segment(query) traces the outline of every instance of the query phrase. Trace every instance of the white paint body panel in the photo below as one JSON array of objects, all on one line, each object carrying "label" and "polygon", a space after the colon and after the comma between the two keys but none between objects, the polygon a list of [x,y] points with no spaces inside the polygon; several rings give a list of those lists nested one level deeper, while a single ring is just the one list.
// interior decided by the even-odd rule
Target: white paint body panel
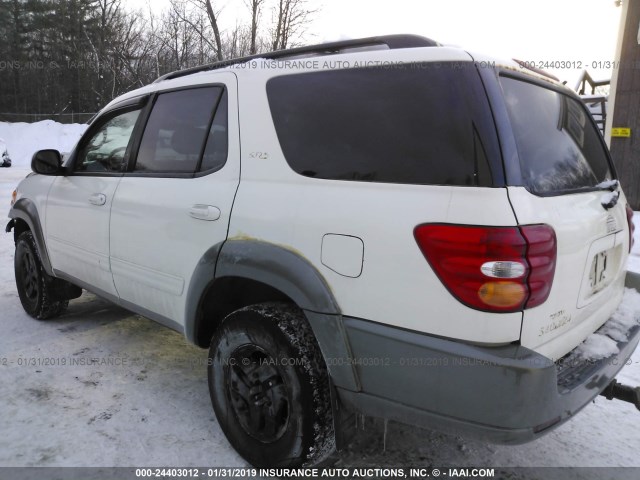
[{"label": "white paint body panel", "polygon": [[[605,322],[616,309],[622,298],[629,244],[625,207],[626,201],[623,194],[615,207],[606,211],[601,204],[602,191],[546,197],[535,196],[522,187],[509,187],[509,195],[520,224],[544,223],[554,227],[557,239],[557,263],[553,285],[548,300],[540,306],[524,311],[521,344],[551,358],[558,359],[565,355]],[[589,270],[594,254],[603,251],[610,251],[609,284],[595,295],[591,295],[588,284]],[[611,214],[617,226],[615,234],[607,231],[607,218]]]},{"label": "white paint body panel", "polygon": [[[298,251],[322,273],[334,294],[343,314],[418,331],[482,343],[507,343],[519,339],[522,313],[496,315],[471,309],[454,299],[433,272],[419,249],[413,236],[415,226],[428,222],[440,222],[513,225],[514,219],[503,189],[431,187],[373,184],[308,179],[300,176],[297,182],[283,182],[278,185],[247,181],[241,182],[230,227],[230,238],[248,236],[272,243],[285,245]],[[321,263],[322,237],[330,231],[361,238],[365,246],[365,259],[361,275],[357,278],[349,278],[336,272]],[[494,205],[493,210],[469,212],[456,197],[475,196],[476,203]],[[244,163],[243,171],[250,168]]]},{"label": "white paint body panel", "polygon": [[185,302],[191,277],[198,262],[208,249],[226,239],[231,210],[240,175],[239,128],[237,105],[237,84],[235,75],[226,71],[207,76],[206,83],[224,83],[228,90],[229,106],[229,137],[227,162],[221,170],[196,178],[168,178],[125,176],[120,183],[112,209],[111,230],[111,258],[114,282],[121,299],[184,325]]},{"label": "white paint body panel", "polygon": [[[111,295],[116,295],[110,268],[109,253],[109,232],[111,205],[121,177],[113,176],[58,176],[53,183],[48,196],[46,211],[46,241],[49,251],[51,263],[53,268],[79,279]],[[97,194],[105,196],[105,203],[101,205],[91,203],[91,198]]]},{"label": "white paint body panel", "polygon": [[18,195],[17,200],[24,197],[34,202],[42,224],[43,234],[45,233],[46,229],[47,198],[51,187],[57,177],[51,176],[47,176],[32,174],[30,174],[20,182],[17,188]]},{"label": "white paint body panel", "polygon": [[[201,178],[187,179],[140,177],[124,177],[113,205],[111,229],[111,258],[114,281],[120,298],[183,325],[186,296],[191,276],[199,260],[209,248],[223,241],[226,237],[229,218],[234,194],[238,183],[239,167],[236,156],[232,163],[231,156],[222,170]],[[191,205],[208,202],[221,210],[220,218],[215,221],[207,221],[193,218],[189,213]]]}]

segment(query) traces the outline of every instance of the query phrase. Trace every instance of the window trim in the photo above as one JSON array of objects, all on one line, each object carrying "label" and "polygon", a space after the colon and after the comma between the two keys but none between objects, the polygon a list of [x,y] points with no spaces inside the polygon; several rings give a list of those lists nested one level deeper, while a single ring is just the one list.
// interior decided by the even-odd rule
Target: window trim
[{"label": "window trim", "polygon": [[217,101],[207,128],[207,132],[210,132],[223,98],[227,94],[227,139],[227,156],[223,164],[218,167],[213,167],[203,171],[201,169],[203,161],[204,153],[206,150],[208,142],[205,141],[202,146],[194,175],[195,176],[200,173],[205,175],[222,169],[226,164],[228,160],[229,128],[229,111],[228,109],[229,101],[226,87],[223,87],[220,95]]},{"label": "window trim", "polygon": [[148,104],[149,94],[134,98],[130,101],[121,102],[98,116],[94,120],[78,142],[66,163],[66,176],[115,177],[122,177],[126,170],[116,171],[93,172],[79,171],[75,170],[78,159],[79,152],[103,125],[117,116],[134,111],[139,109],[140,111],[127,145],[122,165],[124,166],[128,165],[128,160],[131,155],[133,146],[144,114]]},{"label": "window trim", "polygon": [[[126,99],[119,102],[113,105],[109,111],[120,108],[125,108],[134,105],[139,104],[143,105],[146,98],[150,95],[147,93],[145,94],[137,95]],[[103,114],[107,112],[96,112],[86,123],[91,127],[95,121],[101,119]]]},{"label": "window trim", "polygon": [[[132,151],[128,161],[126,170],[123,172],[123,176],[130,177],[173,178],[199,178],[217,172],[226,166],[229,159],[229,155],[228,151],[224,164],[219,167],[200,172],[196,170],[194,173],[184,172],[162,172],[158,171],[150,172],[138,172],[134,171],[137,162],[137,158],[143,135],[146,129],[149,119],[158,96],[162,94],[186,90],[192,90],[202,88],[220,87],[222,92],[216,103],[214,110],[208,125],[210,129],[223,96],[227,91],[227,105],[230,105],[229,90],[226,84],[221,82],[213,82],[204,84],[188,85],[161,90],[157,90],[149,94],[149,100],[141,113],[141,117],[144,113],[144,118],[140,125],[140,131],[136,133],[136,137],[132,147]],[[204,151],[206,148],[206,142],[204,142],[197,164],[196,169],[200,168]],[[229,124],[229,112],[227,112],[227,124]],[[230,139],[228,128],[227,131],[228,143]]]}]

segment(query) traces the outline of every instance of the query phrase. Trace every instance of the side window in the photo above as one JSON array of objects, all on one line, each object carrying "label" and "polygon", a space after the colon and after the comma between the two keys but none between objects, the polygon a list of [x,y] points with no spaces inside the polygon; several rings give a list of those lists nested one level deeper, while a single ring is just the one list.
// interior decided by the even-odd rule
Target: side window
[{"label": "side window", "polygon": [[122,170],[125,153],[141,110],[135,110],[115,115],[101,125],[94,134],[81,148],[74,166],[74,171],[81,172],[118,172]]},{"label": "side window", "polygon": [[[206,87],[162,93],[158,95],[144,131],[137,157],[135,172],[182,173],[194,173],[197,169],[206,142],[215,136],[212,123],[212,118],[223,91],[222,87]],[[210,153],[213,162],[214,151]]]},{"label": "side window", "polygon": [[435,64],[426,63],[388,68],[362,68],[294,74],[271,78],[267,84],[267,93],[276,132],[286,160],[293,170],[302,175],[315,178],[367,182],[467,186],[493,186],[495,169],[499,172],[502,166],[489,163],[493,159],[500,159],[500,151],[488,101],[475,65],[470,62],[440,62]]}]

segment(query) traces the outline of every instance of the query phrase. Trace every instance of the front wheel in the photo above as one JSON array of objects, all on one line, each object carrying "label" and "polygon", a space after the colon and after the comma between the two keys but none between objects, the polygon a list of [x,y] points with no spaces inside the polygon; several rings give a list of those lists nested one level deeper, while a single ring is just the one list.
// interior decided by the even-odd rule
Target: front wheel
[{"label": "front wheel", "polygon": [[316,465],[322,462],[326,464],[335,450],[335,437],[330,397],[329,379],[326,366],[315,338],[301,310],[293,305],[273,302],[250,306],[234,312],[227,316],[212,339],[209,354],[208,375],[211,400],[219,423],[228,440],[243,458],[256,467],[292,467]]},{"label": "front wheel", "polygon": [[61,315],[67,307],[69,300],[60,300],[55,293],[55,279],[46,273],[42,264],[33,235],[30,231],[25,231],[17,238],[14,263],[16,284],[20,300],[25,311],[31,316],[40,320],[52,318]]}]

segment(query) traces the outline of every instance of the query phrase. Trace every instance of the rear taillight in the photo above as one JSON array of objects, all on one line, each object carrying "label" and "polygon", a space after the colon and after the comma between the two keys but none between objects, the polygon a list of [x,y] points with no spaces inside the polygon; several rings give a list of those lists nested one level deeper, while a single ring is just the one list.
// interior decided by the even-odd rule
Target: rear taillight
[{"label": "rear taillight", "polygon": [[556,260],[556,240],[554,230],[548,225],[534,225],[518,227],[485,227],[433,224],[426,224],[415,227],[414,235],[420,249],[438,277],[449,291],[460,301],[471,308],[496,312],[512,312],[541,305],[548,297],[553,280]]},{"label": "rear taillight", "polygon": [[631,250],[634,244],[634,236],[635,226],[633,220],[633,211],[629,205],[630,204],[626,204],[626,214],[628,223],[629,233],[629,252],[631,252]]}]

